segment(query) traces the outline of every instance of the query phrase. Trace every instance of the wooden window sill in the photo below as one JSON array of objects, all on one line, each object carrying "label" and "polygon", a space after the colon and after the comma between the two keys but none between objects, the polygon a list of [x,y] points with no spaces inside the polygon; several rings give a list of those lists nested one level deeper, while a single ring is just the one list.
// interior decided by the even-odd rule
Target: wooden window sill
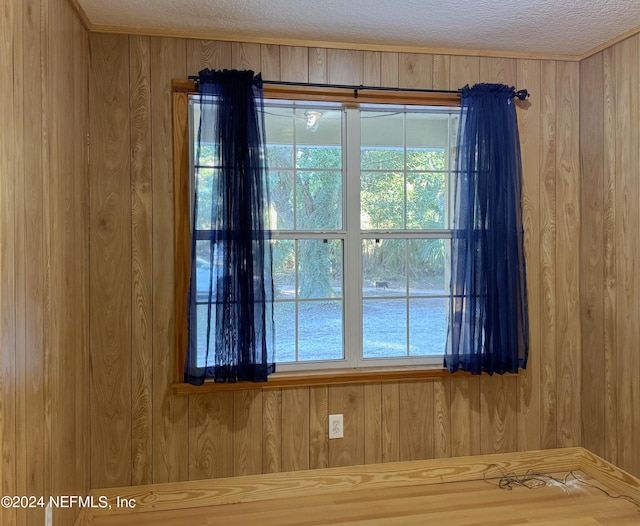
[{"label": "wooden window sill", "polygon": [[472,377],[471,373],[460,371],[452,374],[446,369],[439,367],[432,367],[416,368],[407,369],[376,369],[355,371],[351,370],[324,370],[315,372],[297,373],[276,373],[268,378],[267,382],[216,383],[212,381],[206,381],[202,386],[195,386],[185,383],[176,383],[172,384],[175,393],[179,395],[195,394],[212,391],[225,391],[258,390],[298,387],[357,384],[400,382],[455,377]]}]

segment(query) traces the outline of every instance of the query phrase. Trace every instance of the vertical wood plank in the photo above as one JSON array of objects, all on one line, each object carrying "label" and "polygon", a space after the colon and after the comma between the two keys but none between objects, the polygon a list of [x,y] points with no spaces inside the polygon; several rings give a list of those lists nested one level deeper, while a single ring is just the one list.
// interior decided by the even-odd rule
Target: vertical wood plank
[{"label": "vertical wood plank", "polygon": [[281,75],[280,80],[288,82],[309,82],[309,52],[307,48],[295,46],[280,46],[280,69]]},{"label": "vertical wood plank", "polygon": [[581,444],[581,425],[580,390],[581,382],[579,288],[579,229],[580,221],[579,182],[580,175],[579,162],[579,118],[578,114],[579,94],[579,66],[575,63],[557,62],[557,69],[557,155],[556,160],[557,172],[556,202],[557,234],[556,260],[557,264],[556,287],[558,301],[556,314],[558,327],[556,347],[558,351],[557,360],[558,398],[558,445],[566,447]]},{"label": "vertical wood plank", "polygon": [[[87,221],[88,189],[88,174],[86,168],[86,151],[88,130],[87,73],[86,51],[75,47],[79,41],[86,42],[82,37],[76,40],[77,19],[67,4],[48,3],[45,19],[50,31],[42,58],[47,64],[47,150],[48,162],[46,191],[49,222],[49,295],[50,323],[48,327],[49,349],[45,390],[47,397],[45,415],[54,408],[46,429],[50,466],[43,468],[53,494],[70,494],[88,489],[86,475],[88,466],[83,448],[86,417],[87,383],[70,381],[77,374],[82,374],[81,378],[88,379],[88,371],[85,367],[87,347],[88,307],[86,299],[88,262],[87,243],[89,226]],[[73,523],[78,511],[73,509],[59,509],[55,519],[61,523]]]},{"label": "vertical wood plank", "polygon": [[344,386],[330,386],[329,391],[329,414],[344,414],[344,438],[331,440],[329,444],[329,467],[364,464],[365,437],[364,432],[364,390],[362,385],[348,385]]},{"label": "vertical wood plank", "polygon": [[381,56],[380,52],[364,52],[363,63],[363,84],[367,86],[380,86],[381,72]]},{"label": "vertical wood plank", "polygon": [[[1,398],[0,413],[0,433],[2,438],[0,449],[2,456],[0,460],[0,483],[3,495],[10,495],[16,492],[15,481],[15,424],[16,420],[15,381],[15,312],[13,308],[15,293],[14,275],[15,239],[14,221],[15,215],[14,189],[15,181],[13,175],[15,148],[15,125],[11,117],[4,127],[0,139],[0,243],[2,247],[0,253],[0,340],[2,344],[0,351],[0,394]],[[1,0],[0,6],[0,92],[4,94],[0,99],[0,110],[3,115],[13,115],[13,51],[14,35],[13,18],[16,4],[7,0]],[[16,509],[0,508],[0,521],[4,524],[16,524]]]},{"label": "vertical wood plank", "polygon": [[232,68],[232,47],[230,42],[201,40],[190,40],[186,40],[187,54],[187,75],[196,75],[203,69],[207,68],[217,70]]},{"label": "vertical wood plank", "polygon": [[89,407],[90,383],[89,354],[89,243],[90,239],[89,226],[89,146],[88,142],[89,128],[89,34],[80,20],[69,9],[68,14],[73,20],[74,79],[74,141],[74,197],[75,201],[73,222],[75,229],[76,268],[73,272],[78,286],[74,332],[76,339],[70,360],[75,363],[74,378],[86,380],[79,383],[75,396],[75,404],[76,426],[72,457],[75,461],[75,468],[73,485],[77,491],[86,492],[90,487],[90,430]]},{"label": "vertical wood plank", "polygon": [[103,487],[129,485],[131,481],[131,246],[129,88],[129,43],[127,37],[95,34],[91,36],[90,102],[92,107],[90,128],[92,164],[90,172],[91,242],[91,285],[90,289],[91,363],[92,394],[91,399],[91,481],[92,487]]},{"label": "vertical wood plank", "polygon": [[639,227],[638,203],[640,199],[638,188],[638,143],[639,133],[636,116],[638,111],[638,96],[636,89],[639,80],[638,55],[638,39],[631,38],[615,45],[616,99],[616,189],[615,198],[616,220],[615,236],[616,256],[616,312],[617,378],[618,402],[617,407],[618,465],[624,469],[633,471],[636,457],[634,438],[634,419],[638,419],[638,360],[638,344],[640,337],[638,302],[639,292],[637,273]]},{"label": "vertical wood plank", "polygon": [[232,42],[232,68],[240,70],[252,70],[257,73],[261,71],[261,44]]},{"label": "vertical wood plank", "polygon": [[189,424],[189,480],[225,477],[230,477],[234,475],[234,398],[232,392],[221,392],[192,395],[188,396]]},{"label": "vertical wood plank", "polygon": [[452,89],[462,88],[466,84],[472,85],[476,83],[480,82],[480,57],[460,56],[450,56],[450,85]]},{"label": "vertical wood plank", "polygon": [[399,84],[401,88],[414,89],[431,89],[433,84],[433,55],[428,54],[408,53],[399,53]]},{"label": "vertical wood plank", "polygon": [[233,422],[234,462],[234,476],[258,474],[262,472],[262,414],[263,410],[262,401],[262,392],[255,390],[247,390],[234,392],[233,412],[234,416]]},{"label": "vertical wood plank", "polygon": [[603,208],[604,308],[604,347],[603,352],[605,363],[604,373],[605,381],[605,400],[604,415],[605,425],[604,438],[605,458],[614,463],[618,463],[617,407],[618,399],[616,386],[617,364],[617,342],[615,326],[617,317],[616,264],[616,248],[615,244],[616,218],[615,200],[616,190],[616,112],[615,65],[614,48],[608,48],[602,52],[603,56],[604,112],[603,123],[604,127]]},{"label": "vertical wood plank", "polygon": [[450,89],[458,89],[450,87],[450,56],[446,55],[433,55],[433,75],[432,73],[433,80],[432,85],[433,89],[441,89],[445,90]]},{"label": "vertical wood plank", "polygon": [[132,395],[131,404],[132,435],[131,440],[131,484],[150,484],[152,480],[153,461],[152,454],[152,375],[153,341],[152,337],[153,301],[153,211],[152,207],[153,191],[151,168],[151,119],[149,38],[131,36],[130,41],[130,89],[131,155],[131,265],[132,269],[131,304],[132,347],[131,374]]},{"label": "vertical wood plank", "polygon": [[291,471],[309,469],[309,388],[282,389],[282,471]]},{"label": "vertical wood plank", "polygon": [[[43,239],[46,260],[51,261],[51,233],[52,207],[50,199],[48,198],[51,186],[50,177],[50,143],[49,138],[53,129],[52,124],[53,118],[51,109],[53,97],[50,90],[51,78],[49,61],[45,58],[49,49],[49,41],[53,32],[49,27],[49,15],[47,7],[42,5],[41,20],[43,20],[41,42],[41,66],[43,102],[42,125],[42,150],[43,164],[42,168],[43,202],[43,220],[44,224]],[[51,400],[52,384],[52,374],[50,370],[51,358],[54,346],[52,334],[53,319],[50,283],[51,279],[51,267],[46,264],[45,277],[45,300],[43,320],[44,351],[43,362],[44,372],[43,385],[45,409],[43,417],[43,423],[45,431],[44,442],[44,461],[43,469],[45,494],[53,494],[52,459],[54,454],[52,444],[52,427],[53,413]],[[91,71],[87,69],[86,74],[88,83]],[[90,196],[87,196],[87,205],[90,206]],[[86,129],[90,131],[90,122]],[[90,422],[90,414],[86,415]]]},{"label": "vertical wood plank", "polygon": [[308,77],[310,83],[327,83],[327,50],[322,48],[309,48],[308,53]]},{"label": "vertical wood plank", "polygon": [[480,448],[481,454],[488,454],[510,452],[515,451],[517,446],[516,421],[516,410],[517,402],[514,394],[516,390],[516,377],[502,377],[494,375],[489,377],[483,375],[481,382],[480,412],[481,416],[480,425]]},{"label": "vertical wood plank", "polygon": [[153,326],[153,483],[185,481],[189,476],[188,407],[188,398],[174,395],[171,386],[176,368],[175,359],[175,329],[177,321],[175,312],[174,235],[174,178],[171,79],[186,77],[186,43],[183,39],[152,38],[150,43],[152,138],[151,136],[153,187]]},{"label": "vertical wood plank", "polygon": [[400,437],[399,406],[400,408],[399,389],[399,383],[386,383],[382,385],[382,398],[381,402],[382,408],[382,462],[396,462],[400,460],[400,453],[399,449]]},{"label": "vertical wood plank", "polygon": [[329,446],[328,437],[329,391],[327,386],[321,386],[317,387],[310,387],[309,392],[309,469],[325,468],[328,467],[328,456]]},{"label": "vertical wood plank", "polygon": [[388,87],[399,87],[399,54],[391,52],[382,52],[380,58],[380,78],[381,86]]},{"label": "vertical wood plank", "polygon": [[[13,121],[13,129],[11,134],[13,153],[13,161],[12,170],[13,174],[12,190],[14,215],[10,224],[13,228],[13,291],[12,304],[8,307],[14,310],[13,318],[15,323],[13,333],[15,347],[9,351],[14,353],[15,411],[15,434],[12,441],[15,446],[12,453],[15,458],[15,488],[18,495],[24,495],[27,490],[26,468],[28,457],[26,442],[28,430],[26,426],[26,418],[27,414],[26,399],[28,389],[26,363],[26,328],[28,321],[26,307],[26,278],[25,274],[26,258],[25,234],[27,222],[25,196],[25,163],[24,158],[27,146],[24,140],[24,108],[23,65],[26,43],[24,39],[22,5],[18,4],[13,15],[13,29],[12,64],[14,71],[10,72],[13,82],[11,88],[13,107],[8,115]],[[30,510],[20,509],[16,512],[18,525],[25,525],[28,518],[35,518]]]},{"label": "vertical wood plank", "polygon": [[457,378],[452,383],[451,406],[451,450],[452,456],[464,456],[480,454],[481,448],[480,419],[480,397],[479,378]]},{"label": "vertical wood plank", "polygon": [[541,448],[554,448],[557,444],[557,413],[556,334],[557,330],[556,307],[556,208],[556,67],[555,61],[541,61],[541,82],[540,95],[541,113],[540,178],[540,274],[541,316],[540,320],[541,378]]},{"label": "vertical wood plank", "polygon": [[540,94],[540,62],[536,60],[518,60],[517,86],[528,89],[532,94],[532,99],[518,106],[518,115],[523,177],[522,198],[522,217],[525,236],[525,252],[527,287],[529,334],[529,356],[526,370],[521,371],[517,380],[518,392],[517,421],[517,449],[522,451],[527,450],[536,450],[541,448],[540,433],[540,353],[540,324],[541,310],[540,287],[540,259],[539,255],[540,233],[539,197],[540,125],[541,99]]},{"label": "vertical wood plank", "polygon": [[364,52],[356,50],[327,49],[327,82],[331,84],[356,85],[363,85],[364,71]]},{"label": "vertical wood plank", "polygon": [[364,462],[368,464],[371,463],[379,463],[383,461],[382,435],[382,384],[370,384],[364,386],[364,433],[365,439]]},{"label": "vertical wood plank", "polygon": [[580,63],[580,137],[581,173],[580,287],[582,362],[582,434],[584,447],[601,456],[606,455],[604,446],[606,393],[605,386],[604,319],[604,240],[603,232],[604,166],[604,77],[602,53],[598,53]]},{"label": "vertical wood plank", "polygon": [[[87,175],[79,159],[82,149],[76,148],[76,140],[86,140],[86,132],[78,134],[83,125],[82,111],[76,112],[77,106],[82,104],[85,94],[75,94],[75,51],[73,34],[75,17],[64,7],[49,5],[49,21],[62,38],[54,38],[49,42],[51,73],[50,93],[55,103],[54,117],[50,147],[50,176],[49,197],[52,208],[50,278],[53,350],[51,364],[51,406],[59,408],[52,422],[51,433],[51,484],[57,490],[77,488],[82,477],[76,470],[83,467],[77,458],[82,456],[82,438],[75,434],[83,429],[78,420],[84,416],[77,413],[79,399],[85,395],[84,382],[70,383],[66,378],[74,376],[78,363],[83,360],[86,313],[81,310],[86,305],[81,294],[85,291],[82,264],[87,261],[84,251],[87,225],[82,223],[82,208],[87,204],[80,201]],[[74,520],[77,511],[61,509],[56,518],[63,523]],[[130,356],[130,349],[124,348],[125,356]]]},{"label": "vertical wood plank", "polygon": [[515,85],[517,78],[517,60],[506,58],[480,57],[480,71],[479,82],[502,83],[509,85]]},{"label": "vertical wood plank", "polygon": [[434,395],[432,382],[404,382],[399,384],[399,425],[400,429],[399,460],[404,461],[434,458]]},{"label": "vertical wood plank", "polygon": [[[640,436],[640,381],[640,355],[638,351],[640,338],[640,306],[638,302],[638,298],[640,291],[640,232],[640,212],[637,207],[632,204],[631,209],[630,225],[633,233],[635,230],[635,236],[631,238],[632,246],[631,250],[633,266],[630,270],[633,277],[632,305],[635,322],[631,327],[630,350],[628,373],[630,378],[630,395],[631,405],[628,409],[632,419],[631,425],[632,433],[628,439],[630,443],[630,452],[629,471],[635,474],[640,473],[640,450],[635,445]],[[633,180],[631,203],[640,203],[640,154],[637,147],[640,137],[640,126],[636,125],[631,137],[632,145],[636,152],[636,164],[632,168]],[[636,35],[631,39],[636,54],[635,65],[632,81],[632,86],[637,86],[640,81],[640,37]],[[640,107],[640,94],[635,89],[635,111]]]},{"label": "vertical wood plank", "polygon": [[262,78],[266,80],[280,80],[281,74],[280,47],[276,45],[260,45],[261,61],[261,69],[257,71],[262,73]]},{"label": "vertical wood plank", "polygon": [[[15,320],[15,350],[16,417],[15,438],[16,486],[17,495],[25,495],[27,490],[26,470],[28,459],[26,443],[28,430],[26,426],[27,409],[26,404],[28,385],[26,363],[26,332],[28,314],[26,308],[26,249],[25,236],[27,219],[25,198],[25,156],[27,146],[24,141],[25,97],[23,82],[24,57],[26,45],[24,40],[23,21],[24,16],[19,2],[13,18],[13,36],[15,43],[13,47],[13,107],[10,116],[14,123],[13,144],[14,152],[13,163],[14,181],[13,185],[14,207],[15,214],[13,224],[15,237],[14,246],[14,290],[13,305]],[[17,525],[25,525],[28,517],[34,519],[32,510],[20,509],[17,513]]]},{"label": "vertical wood plank", "polygon": [[[25,343],[25,365],[29,375],[25,393],[25,406],[30,409],[23,414],[26,432],[25,440],[26,456],[24,465],[29,494],[45,495],[45,476],[42,467],[45,462],[45,442],[48,438],[45,431],[44,350],[45,343],[44,326],[44,310],[47,299],[46,286],[47,255],[45,246],[44,189],[44,167],[46,162],[43,135],[45,105],[43,73],[41,69],[43,38],[40,25],[42,10],[40,2],[30,0],[24,3],[24,87],[24,144],[28,154],[24,156],[24,173],[25,195],[29,197],[25,202],[25,215],[29,218],[25,225],[25,252],[29,255],[25,262],[26,310],[29,314]],[[30,509],[26,522],[42,522],[43,513]],[[87,69],[85,64],[84,75],[86,80]]]},{"label": "vertical wood plank", "polygon": [[264,473],[274,473],[282,471],[282,392],[279,388],[272,390],[267,390],[263,392],[263,430],[262,437],[263,443],[262,447],[263,455],[263,460],[262,464]]},{"label": "vertical wood plank", "polygon": [[451,379],[438,379],[433,382],[434,397],[434,419],[433,423],[434,429],[434,458],[446,458],[451,457],[452,446],[451,421]]}]

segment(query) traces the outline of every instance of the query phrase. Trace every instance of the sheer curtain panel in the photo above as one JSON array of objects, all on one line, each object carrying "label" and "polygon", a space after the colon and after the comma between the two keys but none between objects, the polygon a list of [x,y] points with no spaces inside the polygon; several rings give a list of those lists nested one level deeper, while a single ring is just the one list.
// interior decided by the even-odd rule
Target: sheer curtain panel
[{"label": "sheer curtain panel", "polygon": [[525,98],[528,94],[500,84],[480,84],[463,88],[457,146],[451,271],[449,341],[443,364],[452,372],[461,369],[475,374],[517,372],[519,368],[526,368],[528,353],[528,327],[525,267],[521,205],[521,162],[515,98]]},{"label": "sheer curtain panel", "polygon": [[189,339],[184,381],[198,386],[211,376],[215,382],[264,381],[275,369],[273,351],[274,324],[271,249],[268,221],[269,200],[265,146],[262,80],[251,71],[213,71],[206,69],[199,73],[199,124],[193,147],[194,178],[192,190],[192,225],[191,280],[188,305]]}]

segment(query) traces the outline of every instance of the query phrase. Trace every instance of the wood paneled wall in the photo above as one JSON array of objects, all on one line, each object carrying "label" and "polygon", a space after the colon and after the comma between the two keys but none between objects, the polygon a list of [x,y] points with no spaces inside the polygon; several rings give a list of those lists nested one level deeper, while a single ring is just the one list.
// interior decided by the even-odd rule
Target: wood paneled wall
[{"label": "wood paneled wall", "polygon": [[[131,36],[92,34],[90,40],[91,176],[90,180],[91,432],[91,486],[95,488],[403,460],[581,445],[579,267],[580,184],[579,171],[579,64],[567,62],[358,51]],[[211,393],[177,396],[172,393],[175,319],[174,310],[172,125],[170,83],[205,68],[248,68],[262,72],[265,79],[448,89],[478,82],[501,82],[530,89],[531,97],[519,112],[524,168],[524,197],[531,348],[529,368],[517,377],[444,378],[436,381]],[[344,413],[345,439],[327,441],[327,414]]]},{"label": "wood paneled wall", "polygon": [[[88,267],[89,245],[88,222],[88,35],[66,0],[0,0],[0,114],[2,118],[0,137],[0,279],[1,339],[0,412],[2,451],[0,467],[2,496],[86,495],[89,489],[88,364]],[[42,508],[28,509],[0,509],[0,523],[6,525],[44,524]],[[55,524],[72,524],[78,508],[52,510]]]},{"label": "wood paneled wall", "polygon": [[583,173],[581,199],[583,214],[581,230],[581,296],[583,375],[582,402],[584,446],[633,474],[640,475],[640,328],[640,128],[638,116],[640,108],[640,36],[636,35],[581,62],[580,119],[581,162]]}]

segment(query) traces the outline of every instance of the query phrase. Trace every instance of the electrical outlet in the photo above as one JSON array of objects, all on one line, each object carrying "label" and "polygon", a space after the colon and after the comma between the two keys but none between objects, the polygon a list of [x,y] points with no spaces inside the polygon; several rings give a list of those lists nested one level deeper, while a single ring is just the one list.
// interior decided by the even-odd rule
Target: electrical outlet
[{"label": "electrical outlet", "polygon": [[50,503],[45,507],[44,513],[45,515],[45,526],[53,526],[52,511],[52,507]]},{"label": "electrical outlet", "polygon": [[343,414],[337,414],[335,415],[330,415],[328,420],[329,424],[329,439],[336,439],[343,438]]}]

